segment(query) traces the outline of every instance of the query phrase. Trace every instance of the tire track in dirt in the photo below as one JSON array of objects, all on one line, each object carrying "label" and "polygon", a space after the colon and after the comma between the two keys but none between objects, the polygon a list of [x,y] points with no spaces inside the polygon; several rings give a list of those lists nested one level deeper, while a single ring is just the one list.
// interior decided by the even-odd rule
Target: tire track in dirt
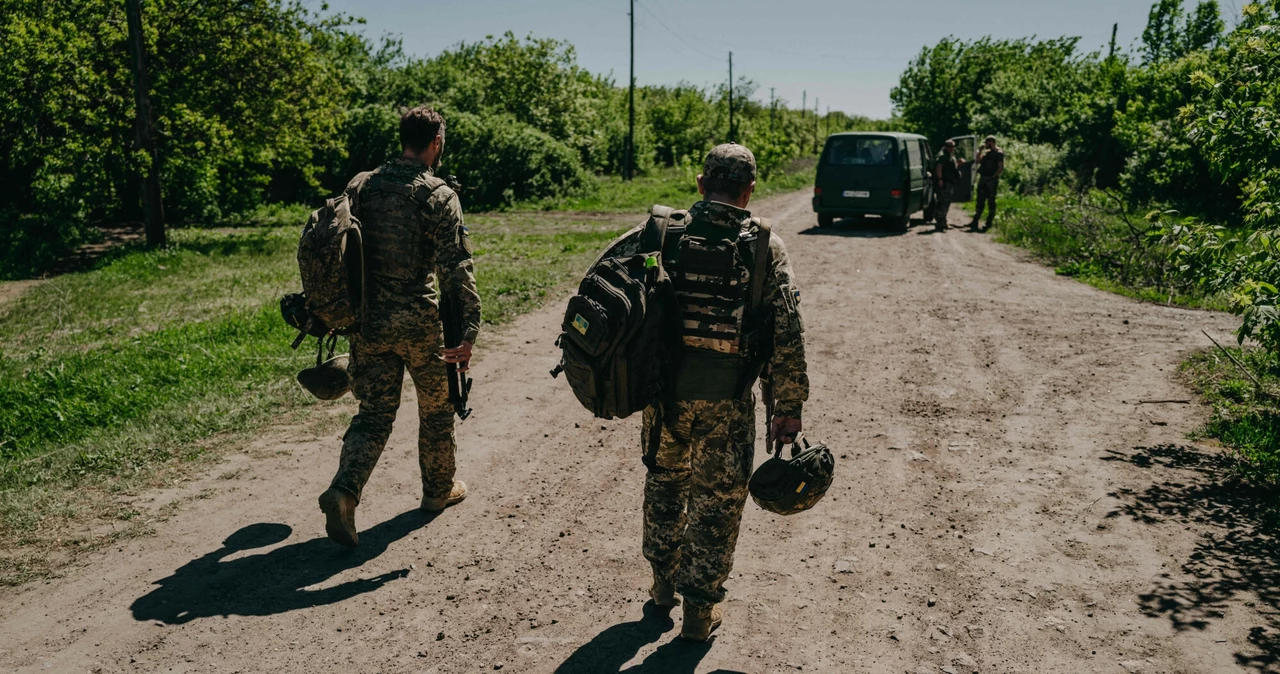
[{"label": "tire track in dirt", "polygon": [[676,626],[645,615],[648,569],[639,552],[641,484],[637,419],[601,423],[580,408],[562,382],[550,379],[560,302],[485,340],[476,374],[473,418],[460,426],[459,476],[474,489],[467,502],[432,519],[419,515],[411,397],[358,513],[363,546],[352,554],[327,543],[315,502],[336,465],[337,436],[298,441],[298,429],[281,429],[228,459],[234,479],[209,477],[151,497],[158,503],[200,495],[148,537],[90,557],[63,578],[0,593],[0,668],[8,671],[307,672],[553,672],[777,672],[1267,671],[1237,664],[1267,654],[1248,633],[1267,621],[1243,594],[1216,603],[1223,616],[1188,630],[1142,598],[1163,583],[1189,582],[1181,566],[1205,539],[1207,526],[1142,515],[1142,490],[1189,478],[1179,467],[1139,460],[1135,447],[1180,446],[1203,412],[1200,408],[1148,409],[1130,404],[1140,398],[1189,398],[1173,376],[1182,355],[1201,344],[1200,327],[1224,335],[1233,326],[1229,317],[1132,302],[1065,279],[980,235],[960,231],[890,235],[848,226],[818,231],[804,191],[763,201],[755,210],[772,217],[790,249],[804,295],[813,395],[805,416],[810,436],[830,443],[838,458],[837,481],[827,500],[811,513],[781,519],[748,505],[722,630],[708,648],[675,643]]}]

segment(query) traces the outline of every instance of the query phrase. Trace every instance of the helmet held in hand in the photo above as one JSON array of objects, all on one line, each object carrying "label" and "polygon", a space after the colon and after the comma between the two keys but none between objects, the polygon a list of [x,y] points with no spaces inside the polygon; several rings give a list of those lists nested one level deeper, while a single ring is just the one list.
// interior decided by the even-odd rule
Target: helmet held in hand
[{"label": "helmet held in hand", "polygon": [[[792,459],[782,459],[782,446],[778,447],[776,454],[761,465],[751,476],[748,487],[753,499],[761,508],[780,515],[790,515],[810,509],[824,496],[833,481],[834,459],[828,448],[822,444],[810,446],[807,439],[798,438],[792,449]],[[799,449],[802,441],[805,449]]]}]

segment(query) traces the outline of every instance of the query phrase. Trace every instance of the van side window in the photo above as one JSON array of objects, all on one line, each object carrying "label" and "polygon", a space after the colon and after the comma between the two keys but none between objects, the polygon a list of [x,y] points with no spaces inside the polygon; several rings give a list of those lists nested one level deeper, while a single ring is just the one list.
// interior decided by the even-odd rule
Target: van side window
[{"label": "van side window", "polygon": [[917,168],[921,167],[922,163],[921,149],[918,141],[912,141],[907,143],[908,156],[910,168]]}]

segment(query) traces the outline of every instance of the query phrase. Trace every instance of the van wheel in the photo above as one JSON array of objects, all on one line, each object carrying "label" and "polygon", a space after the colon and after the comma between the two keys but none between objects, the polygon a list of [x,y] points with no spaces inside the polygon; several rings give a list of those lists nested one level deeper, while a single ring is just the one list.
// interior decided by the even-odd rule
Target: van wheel
[{"label": "van wheel", "polygon": [[887,218],[888,230],[904,233],[909,232],[910,226],[910,216],[899,216],[897,217],[891,217]]},{"label": "van wheel", "polygon": [[831,227],[834,223],[834,216],[831,214],[818,214],[818,227]]}]

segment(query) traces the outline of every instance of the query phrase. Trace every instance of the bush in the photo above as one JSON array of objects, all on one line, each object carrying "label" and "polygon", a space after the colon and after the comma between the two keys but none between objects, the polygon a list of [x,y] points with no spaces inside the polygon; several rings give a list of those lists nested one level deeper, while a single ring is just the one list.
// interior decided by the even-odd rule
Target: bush
[{"label": "bush", "polygon": [[1065,151],[1053,145],[1045,144],[1030,144],[1015,140],[1009,140],[1004,143],[1002,148],[1006,154],[1004,181],[1012,191],[1021,195],[1033,195],[1042,193],[1061,184],[1067,178],[1067,168],[1065,162]]},{"label": "bush", "polygon": [[548,134],[518,121],[510,114],[477,115],[466,113],[450,114],[444,159],[446,163],[442,171],[456,173],[465,186],[463,197],[468,207],[491,208],[509,206],[514,202],[566,195],[585,186],[590,175],[583,169],[577,153]]}]

